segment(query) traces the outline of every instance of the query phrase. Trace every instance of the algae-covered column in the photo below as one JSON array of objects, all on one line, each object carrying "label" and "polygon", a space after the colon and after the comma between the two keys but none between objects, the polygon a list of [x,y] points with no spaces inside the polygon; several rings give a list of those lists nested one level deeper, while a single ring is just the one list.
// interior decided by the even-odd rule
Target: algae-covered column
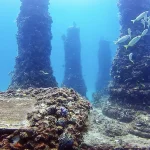
[{"label": "algae-covered column", "polygon": [[99,91],[97,92],[102,91],[100,92],[106,93],[106,89],[110,80],[110,76],[111,60],[111,54],[110,45],[109,41],[107,41],[103,39],[102,40],[101,39],[99,43],[98,58],[98,75],[96,83],[96,91]]},{"label": "algae-covered column", "polygon": [[81,58],[81,50],[80,35],[80,31],[78,27],[76,27],[75,22],[73,26],[68,28],[67,32],[67,36],[63,38],[64,43],[65,59],[65,72],[64,76],[63,85],[64,86],[75,89],[75,90],[83,96],[86,96],[86,86],[82,75]]},{"label": "algae-covered column", "polygon": [[[120,34],[121,37],[128,34],[130,35],[131,33],[131,40],[130,38],[126,41],[119,44],[116,56],[114,60],[113,65],[111,72],[111,75],[113,79],[113,81],[112,85],[110,89],[110,95],[111,95],[110,99],[113,101],[129,103],[134,104],[146,104],[150,103],[150,41],[150,35],[148,31],[145,29],[149,29],[150,21],[148,16],[150,15],[145,12],[150,10],[150,0],[119,0],[118,7],[119,7],[120,15],[120,23],[121,27]],[[129,46],[125,48],[123,45],[127,45]],[[136,37],[138,39],[132,39]],[[133,21],[130,20],[135,20]]]},{"label": "algae-covered column", "polygon": [[52,87],[57,86],[57,84],[54,75],[53,77],[53,72],[50,61],[51,47],[51,38],[52,40],[51,28],[52,20],[48,12],[49,0],[21,0],[21,4],[20,11],[19,15],[17,19],[18,32],[17,34],[18,52],[18,56],[16,57],[16,61],[15,70],[13,75],[11,84],[9,88],[14,88],[12,89],[18,88],[39,87]]}]

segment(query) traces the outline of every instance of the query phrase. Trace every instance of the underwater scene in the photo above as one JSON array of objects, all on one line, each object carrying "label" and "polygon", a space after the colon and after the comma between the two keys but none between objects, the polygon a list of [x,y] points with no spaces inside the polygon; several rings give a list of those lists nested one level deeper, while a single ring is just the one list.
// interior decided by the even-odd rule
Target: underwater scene
[{"label": "underwater scene", "polygon": [[1,0],[0,3],[0,71],[0,150],[129,150],[150,150],[150,28],[150,0],[8,0]]}]

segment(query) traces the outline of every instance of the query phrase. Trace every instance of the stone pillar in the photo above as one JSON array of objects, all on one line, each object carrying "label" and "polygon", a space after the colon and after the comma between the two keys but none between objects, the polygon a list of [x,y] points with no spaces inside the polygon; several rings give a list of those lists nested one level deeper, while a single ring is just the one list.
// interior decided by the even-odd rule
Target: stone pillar
[{"label": "stone pillar", "polygon": [[100,40],[98,54],[98,75],[96,83],[96,91],[98,92],[102,91],[101,92],[105,94],[106,92],[107,94],[107,87],[109,83],[110,79],[110,75],[111,61],[111,52],[110,48],[109,41],[103,40],[104,39]]},{"label": "stone pillar", "polygon": [[82,95],[82,96],[86,96],[86,86],[82,75],[81,58],[81,50],[80,35],[80,31],[78,27],[74,24],[74,26],[68,28],[67,35],[67,37],[64,36],[63,39],[64,44],[65,58],[65,71],[63,83],[62,85],[68,87],[68,88],[72,88]]},{"label": "stone pillar", "polygon": [[[118,46],[117,53],[113,62],[112,70],[111,71],[111,75],[113,79],[113,82],[110,88],[110,100],[113,101],[124,103],[137,104],[146,104],[150,103],[150,41],[150,34],[148,33],[139,40],[134,46],[130,47],[126,50],[124,46],[122,46],[128,44],[130,40]],[[150,10],[150,0],[119,0],[118,7],[119,7],[120,15],[120,26],[121,24],[120,36],[127,35],[128,33],[128,28],[130,28],[132,32],[131,35],[132,35],[131,39],[139,35],[143,32],[144,28],[143,24],[139,21],[138,21],[133,24],[131,20],[135,19],[137,16],[143,12],[148,11]],[[132,62],[129,58],[129,54],[130,56],[132,52]],[[148,28],[146,23],[146,25],[145,29]],[[149,17],[149,12],[148,15]]]},{"label": "stone pillar", "polygon": [[16,63],[14,73],[12,77],[12,81],[9,88],[15,89],[18,88],[26,88],[33,87],[37,88],[38,87],[53,87],[57,86],[57,83],[54,76],[53,77],[53,72],[50,61],[50,56],[52,48],[51,47],[51,41],[52,37],[51,28],[52,20],[48,12],[49,0],[21,0],[21,4],[20,11],[19,15],[17,19],[18,32],[17,35],[18,51],[18,55],[16,58]]}]

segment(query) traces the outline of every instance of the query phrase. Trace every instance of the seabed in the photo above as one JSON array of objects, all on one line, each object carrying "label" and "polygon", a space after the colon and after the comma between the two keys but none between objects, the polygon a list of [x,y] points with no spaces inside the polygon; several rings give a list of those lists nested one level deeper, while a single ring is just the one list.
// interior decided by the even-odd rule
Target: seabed
[{"label": "seabed", "polygon": [[[1,117],[0,126],[0,149],[11,149],[20,150],[25,148],[28,149],[33,149],[28,147],[34,146],[34,149],[39,149],[64,150],[86,150],[131,149],[150,149],[150,119],[149,110],[139,110],[131,108],[127,108],[120,106],[116,104],[112,104],[106,100],[102,102],[99,107],[94,107],[90,111],[90,107],[88,101],[84,99],[78,94],[71,89],[61,88],[47,88],[43,89],[36,89],[22,90],[2,92],[0,94],[0,119]],[[59,113],[60,107],[66,107],[68,112],[67,116],[60,116],[63,114]],[[51,135],[51,139],[47,138],[47,133]],[[71,144],[67,146],[67,142],[64,140],[68,140]],[[51,119],[55,119],[56,125]],[[50,140],[50,144],[47,144],[48,140]],[[53,107],[57,105],[59,108]],[[44,130],[46,132],[44,135]],[[67,138],[65,137],[67,133]]]},{"label": "seabed", "polygon": [[[85,133],[83,137],[86,146],[87,144],[90,149],[92,150],[101,149],[133,149],[131,148],[138,149],[150,149],[150,139],[148,138],[146,138],[146,136],[150,136],[150,134],[147,132],[143,133],[145,132],[140,131],[140,128],[141,128],[142,131],[142,127],[139,128],[139,130],[138,130],[138,126],[140,126],[140,124],[136,123],[137,118],[141,117],[146,123],[150,119],[148,114],[143,114],[144,112],[139,113],[137,117],[136,115],[134,119],[132,122],[128,123],[120,122],[119,120],[110,118],[106,116],[102,113],[102,110],[98,108],[94,108],[91,112],[89,119],[89,124],[88,131]],[[141,137],[142,135],[143,137],[143,138]],[[137,128],[136,126],[137,124]]]}]

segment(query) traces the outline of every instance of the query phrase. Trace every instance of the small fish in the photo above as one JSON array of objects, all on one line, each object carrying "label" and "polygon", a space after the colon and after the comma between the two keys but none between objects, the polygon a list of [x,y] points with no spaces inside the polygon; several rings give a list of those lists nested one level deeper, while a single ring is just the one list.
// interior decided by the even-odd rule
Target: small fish
[{"label": "small fish", "polygon": [[144,19],[142,19],[141,22],[143,25],[145,30],[145,23],[146,23]]},{"label": "small fish", "polygon": [[148,18],[147,16],[147,20],[149,20],[150,19],[150,15]]},{"label": "small fish", "polygon": [[132,57],[133,57],[133,53],[130,53],[129,56],[129,60],[133,63],[134,63]]},{"label": "small fish", "polygon": [[148,18],[147,16],[147,24],[149,19],[150,19],[150,15]]},{"label": "small fish", "polygon": [[140,15],[136,17],[136,19],[132,20],[130,20],[134,23],[140,20],[146,16],[147,16],[148,12],[149,11],[146,11],[140,14]]},{"label": "small fish", "polygon": [[148,29],[146,29],[142,32],[141,37],[146,35],[148,31]]},{"label": "small fish", "polygon": [[128,49],[128,47],[132,47],[133,46],[140,40],[141,36],[137,36],[133,38],[128,44],[129,45],[124,45],[125,48]]},{"label": "small fish", "polygon": [[124,42],[130,38],[130,35],[126,35],[120,38],[116,41],[114,41],[115,44],[119,44]]},{"label": "small fish", "polygon": [[141,83],[140,84],[141,86],[145,88],[145,85]]},{"label": "small fish", "polygon": [[40,72],[46,75],[50,74],[46,72],[45,72],[42,70],[40,70]]},{"label": "small fish", "polygon": [[148,24],[147,26],[149,29],[150,25],[150,17],[147,22]]},{"label": "small fish", "polygon": [[144,21],[147,22],[148,20],[148,18],[146,14],[144,17]]},{"label": "small fish", "polygon": [[130,28],[128,28],[128,34],[130,37],[131,40],[131,34],[132,32]]}]

